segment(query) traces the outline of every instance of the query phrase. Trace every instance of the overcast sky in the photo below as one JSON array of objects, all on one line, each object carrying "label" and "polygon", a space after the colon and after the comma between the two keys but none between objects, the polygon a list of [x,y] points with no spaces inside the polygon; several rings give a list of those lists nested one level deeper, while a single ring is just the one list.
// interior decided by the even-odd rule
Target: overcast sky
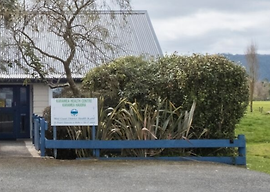
[{"label": "overcast sky", "polygon": [[147,10],[162,49],[164,53],[172,53],[176,51],[180,54],[205,53],[213,54],[214,53],[223,53],[244,54],[246,48],[252,41],[257,45],[258,53],[265,54],[270,54],[270,0],[196,0],[131,0],[132,4],[134,10]]}]

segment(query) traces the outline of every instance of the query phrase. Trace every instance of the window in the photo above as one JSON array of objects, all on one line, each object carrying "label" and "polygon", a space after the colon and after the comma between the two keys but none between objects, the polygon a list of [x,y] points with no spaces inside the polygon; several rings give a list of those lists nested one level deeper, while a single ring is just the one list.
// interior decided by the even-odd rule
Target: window
[{"label": "window", "polygon": [[63,88],[61,87],[53,89],[52,90],[52,98],[61,98],[62,96]]},{"label": "window", "polygon": [[58,87],[60,88],[55,88],[53,89],[49,88],[49,105],[51,105],[51,99],[54,98],[61,98],[63,93],[64,88],[62,87]]},{"label": "window", "polygon": [[26,106],[27,104],[27,91],[26,87],[21,87],[20,90],[20,103],[22,106]]},{"label": "window", "polygon": [[7,108],[12,107],[13,99],[13,88],[0,88],[0,107],[4,107]]}]

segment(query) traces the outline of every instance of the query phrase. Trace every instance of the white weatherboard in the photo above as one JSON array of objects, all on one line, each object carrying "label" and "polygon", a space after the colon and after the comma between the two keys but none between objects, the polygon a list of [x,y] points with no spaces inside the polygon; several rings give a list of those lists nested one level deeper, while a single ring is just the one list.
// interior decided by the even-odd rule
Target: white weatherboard
[{"label": "white weatherboard", "polygon": [[55,98],[51,99],[51,125],[54,126],[97,126],[98,124],[98,104],[97,98]]}]

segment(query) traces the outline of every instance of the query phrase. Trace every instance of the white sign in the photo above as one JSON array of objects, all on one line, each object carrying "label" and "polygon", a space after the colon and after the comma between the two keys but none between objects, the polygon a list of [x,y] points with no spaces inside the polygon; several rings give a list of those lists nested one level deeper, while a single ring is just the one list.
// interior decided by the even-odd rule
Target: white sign
[{"label": "white sign", "polygon": [[54,98],[52,99],[51,100],[51,125],[54,126],[76,126],[74,125],[81,126],[97,126],[98,124],[98,111],[97,98]]}]

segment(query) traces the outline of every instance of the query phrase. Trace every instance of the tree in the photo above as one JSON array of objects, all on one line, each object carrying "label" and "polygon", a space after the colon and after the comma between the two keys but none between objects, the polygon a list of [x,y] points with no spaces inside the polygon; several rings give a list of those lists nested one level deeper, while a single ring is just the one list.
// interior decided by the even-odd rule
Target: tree
[{"label": "tree", "polygon": [[[0,3],[0,27],[9,27],[10,24],[12,20],[12,17],[18,9],[18,7],[17,0],[1,0]],[[7,71],[7,63],[4,63],[3,61],[2,54],[0,54],[0,71]],[[0,53],[4,51],[3,44],[3,42],[0,42]],[[3,38],[1,34],[0,38]]]},{"label": "tree", "polygon": [[17,9],[18,11],[18,4],[17,0],[1,0],[0,3],[0,14],[2,18],[0,18],[4,20],[5,27],[6,26],[8,26],[10,24],[12,17],[16,11]]},{"label": "tree", "polygon": [[258,81],[255,83],[254,98],[256,100],[267,100],[267,99],[269,96],[269,83],[268,83],[264,81]]},{"label": "tree", "polygon": [[255,85],[254,95],[254,99],[259,100],[269,100],[270,87],[270,83],[269,83],[268,79],[265,79],[261,81],[257,81]]},{"label": "tree", "polygon": [[110,23],[110,19],[114,19],[114,13],[112,10],[106,21],[101,21],[99,9],[106,9],[116,5],[122,10],[130,10],[130,5],[129,0],[113,0],[114,4],[105,0],[74,0],[70,1],[64,0],[33,0],[33,2],[28,4],[16,17],[14,23],[9,29],[8,37],[10,38],[9,49],[18,50],[20,58],[18,58],[8,61],[21,67],[27,73],[35,77],[39,78],[52,87],[56,86],[47,79],[52,74],[58,74],[60,78],[65,78],[73,93],[73,97],[79,97],[81,93],[74,80],[72,74],[77,73],[81,73],[84,69],[86,63],[95,63],[102,62],[107,56],[107,52],[114,52],[118,47],[108,40],[111,31],[107,28],[107,24]]},{"label": "tree", "polygon": [[258,76],[259,63],[257,57],[257,48],[255,43],[254,45],[253,41],[246,49],[246,50],[245,54],[248,67],[249,78],[250,94],[249,101],[250,99],[250,112],[253,112],[253,100],[254,96],[255,84],[257,80]]}]

